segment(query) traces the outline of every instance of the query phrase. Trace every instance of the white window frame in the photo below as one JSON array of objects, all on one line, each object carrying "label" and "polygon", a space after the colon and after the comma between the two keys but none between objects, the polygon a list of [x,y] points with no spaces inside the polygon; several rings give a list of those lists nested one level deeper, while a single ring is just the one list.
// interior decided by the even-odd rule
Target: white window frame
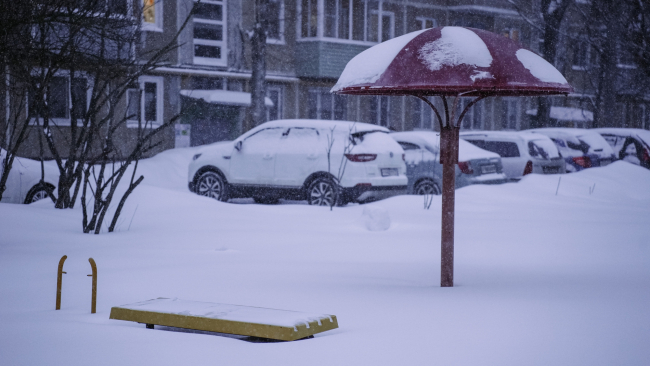
[{"label": "white window frame", "polygon": [[[374,98],[376,105],[376,110],[374,111],[371,110],[371,114],[375,114],[374,119],[370,123],[389,128],[391,125],[391,96],[376,96]],[[382,110],[382,106],[386,105],[385,106],[386,111],[385,119],[386,123],[385,125],[381,124],[383,115]]]},{"label": "white window frame", "polygon": [[144,21],[144,0],[138,0],[139,8],[141,13],[142,19],[142,30],[144,31],[159,32],[163,32],[163,0],[154,0],[155,23],[151,23]]},{"label": "white window frame", "polygon": [[515,123],[514,130],[521,130],[521,111],[522,107],[521,102],[521,98],[513,97],[504,97],[503,102],[506,106],[504,115],[505,119],[505,130],[512,130],[509,125],[508,116],[511,106],[515,105],[515,114],[514,112],[515,119]]},{"label": "white window frame", "polygon": [[[391,26],[389,39],[395,38],[395,16],[394,12],[386,11],[381,10],[381,17],[377,16],[380,12],[379,10],[371,10],[371,16],[376,16],[378,19],[377,35],[378,43],[384,42],[383,35],[383,17],[387,15],[390,19]],[[368,32],[366,32],[366,40],[369,37]],[[381,9],[381,4],[379,8]]]},{"label": "white window frame", "polygon": [[[63,77],[67,78],[68,82],[67,94],[68,106],[67,112],[69,116],[66,118],[49,118],[50,122],[57,126],[70,126],[72,117],[71,115],[72,103],[72,98],[71,94],[72,86],[72,81],[70,78],[70,72],[67,70],[61,70],[54,73],[53,77]],[[86,91],[86,109],[89,105],[92,97],[92,91],[93,79],[85,73],[81,72],[76,72],[75,78],[83,78],[87,80],[88,87]],[[37,122],[36,118],[30,118],[30,125],[41,125],[44,121],[43,117],[39,117]],[[28,116],[30,103],[28,96],[25,110]],[[83,121],[79,120],[78,119],[77,126],[83,126]]]},{"label": "white window frame", "polygon": [[[383,0],[378,0],[378,9],[368,10],[368,0],[364,1],[364,26],[364,40],[356,40],[352,39],[353,35],[353,1],[349,2],[350,11],[349,22],[349,33],[347,39],[338,38],[339,4],[337,0],[337,24],[335,33],[337,37],[328,37],[324,36],[325,18],[325,11],[324,0],[317,0],[317,29],[316,36],[312,37],[302,37],[302,0],[297,0],[296,40],[300,42],[311,41],[324,41],[347,44],[366,45],[374,45],[382,41],[377,42],[373,41],[368,41],[369,17],[367,16],[370,12],[372,16],[378,16],[378,14],[387,15],[391,17],[391,39],[395,37],[395,16],[394,12],[388,11],[383,11]],[[377,35],[377,39],[382,39],[382,24],[381,19],[378,19]]]},{"label": "white window frame", "polygon": [[584,52],[585,53],[584,58],[584,65],[576,64],[577,58],[574,57],[572,64],[572,70],[581,71],[588,70],[591,65],[591,45],[583,40],[579,40],[578,48],[574,54],[575,56],[578,52],[582,52],[581,47],[585,47]]},{"label": "white window frame", "polygon": [[[270,98],[269,92],[274,91],[278,93],[278,97],[277,104],[275,106],[278,112],[277,115],[278,113],[277,119],[282,119],[284,118],[283,113],[283,107],[284,89],[282,86],[278,85],[270,85],[268,86],[267,87],[267,97]],[[267,112],[267,121],[271,119],[270,112],[270,108],[266,108]]]},{"label": "white window frame", "polygon": [[[418,124],[413,126],[413,130],[428,131],[435,131],[436,127],[435,123],[437,123],[436,117],[434,112],[429,105],[418,99],[412,99],[412,103],[416,103],[419,107],[419,112],[417,115],[420,121],[416,120],[414,121]],[[429,120],[430,128],[425,128],[425,123],[427,119],[427,114]],[[425,97],[431,102],[431,98]]]},{"label": "white window frame", "polygon": [[[193,22],[198,23],[222,25],[222,41],[197,39],[192,36],[193,44],[192,51],[194,54],[194,45],[216,46],[221,47],[221,58],[198,57],[193,54],[193,63],[199,65],[227,66],[227,57],[228,53],[227,42],[227,0],[201,0],[201,3],[208,4],[222,5],[222,20],[214,20],[194,17]],[[193,3],[194,3],[198,0],[194,0]]]},{"label": "white window frame", "polygon": [[[324,119],[322,116],[323,107],[322,102],[322,94],[329,94],[331,95],[331,116],[328,120],[336,120],[336,98],[339,97],[337,94],[331,94],[329,92],[328,88],[317,87],[313,87],[308,89],[307,96],[308,118],[312,118],[309,115],[309,99],[311,94],[316,94],[316,114],[315,119]],[[346,119],[348,114],[347,105],[344,104],[343,107],[344,108],[343,113],[344,115],[342,120]]]},{"label": "white window frame", "polygon": [[278,18],[279,26],[278,24],[279,30],[278,30],[280,38],[271,38],[267,37],[267,44],[275,44],[284,45],[285,43],[285,1],[283,0],[276,0],[280,3],[279,20]]},{"label": "white window frame", "polygon": [[[164,82],[163,77],[157,76],[141,76],[138,81],[140,89],[140,117],[145,128],[156,128],[161,126],[163,122],[164,103],[163,99],[164,95]],[[156,121],[145,121],[145,98],[144,89],[145,83],[156,83]],[[129,128],[138,128],[140,122],[137,120],[127,120],[125,125]],[[129,94],[127,91],[126,96],[125,113],[127,113],[129,102]],[[135,90],[134,88],[129,90]]]},{"label": "white window frame", "polygon": [[426,26],[426,21],[431,21],[433,25],[432,27],[434,28],[437,27],[437,21],[435,18],[427,17],[416,17],[416,21],[419,22],[420,26],[419,29],[422,30],[427,29]]}]

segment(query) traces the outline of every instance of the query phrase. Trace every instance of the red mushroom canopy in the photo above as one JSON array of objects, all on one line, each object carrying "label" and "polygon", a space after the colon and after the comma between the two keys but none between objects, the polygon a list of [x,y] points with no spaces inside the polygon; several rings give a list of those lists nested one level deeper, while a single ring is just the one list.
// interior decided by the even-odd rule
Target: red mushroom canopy
[{"label": "red mushroom canopy", "polygon": [[409,33],[374,46],[355,56],[346,66],[332,92],[342,94],[371,95],[459,95],[469,96],[478,95],[525,96],[559,94],[568,94],[574,90],[557,69],[541,57],[512,40],[497,34],[479,29],[459,27],[440,27]]}]

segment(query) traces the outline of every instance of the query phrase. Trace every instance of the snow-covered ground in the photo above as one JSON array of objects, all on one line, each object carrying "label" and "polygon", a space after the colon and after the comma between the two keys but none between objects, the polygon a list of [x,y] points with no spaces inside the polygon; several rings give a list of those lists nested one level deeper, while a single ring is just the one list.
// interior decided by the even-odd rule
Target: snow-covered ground
[{"label": "snow-covered ground", "polygon": [[[650,171],[624,162],[562,176],[557,196],[558,176],[527,176],[521,182],[496,186],[470,186],[457,191],[456,219],[455,288],[440,288],[440,197],[435,197],[430,210],[424,210],[422,197],[402,196],[366,205],[333,209],[296,204],[266,205],[221,203],[189,193],[186,187],[186,168],[195,149],[179,149],[161,154],[140,164],[145,180],[128,201],[116,233],[95,235],[81,233],[81,210],[55,210],[50,202],[41,201],[31,205],[0,204],[0,365],[478,365],[650,365]],[[111,307],[160,297],[236,304],[337,315],[340,328],[300,342],[252,343],[230,337],[146,329],[142,324],[108,319]],[[89,257],[94,257],[98,267],[98,314],[90,314],[91,288]],[[64,270],[62,309],[55,312],[56,270],[60,256],[68,255]],[[391,227],[383,232],[368,230],[385,227],[387,213]],[[379,217],[380,225],[373,225],[368,217]]]}]

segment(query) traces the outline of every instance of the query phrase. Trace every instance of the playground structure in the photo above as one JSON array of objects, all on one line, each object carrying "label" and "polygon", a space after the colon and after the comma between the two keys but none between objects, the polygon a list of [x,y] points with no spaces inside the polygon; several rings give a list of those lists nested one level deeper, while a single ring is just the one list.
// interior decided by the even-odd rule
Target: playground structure
[{"label": "playground structure", "polygon": [[[63,269],[64,263],[67,258],[67,255],[63,255],[58,264],[57,279],[57,286],[56,303],[55,310],[60,310],[61,306],[62,288],[62,280],[63,274],[67,274]],[[90,265],[93,273],[86,276],[92,277],[91,313],[96,313],[97,282],[97,269],[96,264],[93,258],[89,258]]]},{"label": "playground structure", "polygon": [[283,310],[226,304],[191,301],[177,299],[160,298],[111,308],[110,319],[132,321],[146,324],[146,328],[153,329],[155,325],[240,335],[276,340],[289,341],[303,339],[325,331],[338,328],[337,318],[333,315],[323,315]]}]

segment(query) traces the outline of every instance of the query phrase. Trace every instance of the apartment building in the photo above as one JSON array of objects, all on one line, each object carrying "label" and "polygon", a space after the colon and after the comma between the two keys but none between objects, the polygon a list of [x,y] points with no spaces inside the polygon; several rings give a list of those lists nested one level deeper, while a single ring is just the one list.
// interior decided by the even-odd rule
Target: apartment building
[{"label": "apartment building", "polygon": [[[417,30],[439,26],[463,26],[485,29],[516,40],[534,51],[539,51],[540,43],[539,31],[526,22],[505,0],[270,0],[270,23],[266,50],[267,119],[305,118],[360,121],[385,126],[394,130],[437,130],[437,124],[428,106],[414,97],[369,97],[333,95],[329,92],[349,60],[360,52],[380,42]],[[200,145],[234,138],[243,132],[250,102],[251,49],[248,35],[254,24],[255,4],[254,0],[144,0],[143,14],[144,30],[137,53],[142,54],[157,49],[177,36],[178,47],[166,56],[166,65],[139,79],[140,90],[128,91],[124,103],[124,114],[138,114],[155,127],[181,113],[178,125],[160,136],[161,143],[150,155],[169,148]],[[470,110],[463,122],[463,129],[515,130],[528,128],[537,105],[536,98],[496,97],[482,100]],[[569,47],[572,65],[562,69],[577,89],[575,95],[553,99],[554,113],[558,125],[589,126],[588,83],[576,83],[583,64],[589,59],[587,50]],[[70,94],[75,92],[75,81],[63,80],[59,84],[63,119]],[[138,121],[129,121],[120,133],[121,143],[128,144]],[[640,105],[632,109],[649,121],[650,108]],[[35,156],[36,140],[26,145],[24,156]],[[185,28],[181,29],[194,5],[198,8]],[[539,6],[539,0],[530,0],[530,7]],[[641,122],[641,127],[649,128],[649,122]],[[470,101],[462,100],[461,107]]]}]

